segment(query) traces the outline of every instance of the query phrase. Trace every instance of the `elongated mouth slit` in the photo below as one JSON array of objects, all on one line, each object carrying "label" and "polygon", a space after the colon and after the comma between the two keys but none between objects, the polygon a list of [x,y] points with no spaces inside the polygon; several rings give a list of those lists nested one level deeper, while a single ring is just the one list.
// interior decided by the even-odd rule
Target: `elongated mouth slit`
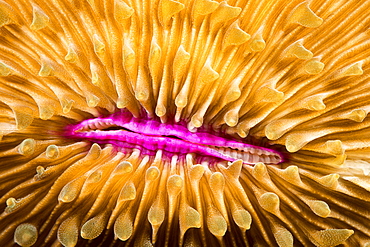
[{"label": "elongated mouth slit", "polygon": [[267,164],[278,164],[284,161],[283,155],[279,152],[273,149],[265,147],[253,145],[243,142],[243,140],[238,140],[205,132],[191,132],[183,125],[179,123],[162,123],[159,121],[151,119],[140,119],[134,118],[129,112],[121,111],[104,118],[97,118],[85,120],[77,124],[68,126],[65,131],[65,137],[69,138],[84,139],[95,142],[99,144],[111,144],[120,149],[137,149],[150,151],[154,152],[158,150],[162,150],[169,153],[180,154],[194,153],[219,159],[229,161],[241,160],[246,164],[254,165],[260,162]]}]

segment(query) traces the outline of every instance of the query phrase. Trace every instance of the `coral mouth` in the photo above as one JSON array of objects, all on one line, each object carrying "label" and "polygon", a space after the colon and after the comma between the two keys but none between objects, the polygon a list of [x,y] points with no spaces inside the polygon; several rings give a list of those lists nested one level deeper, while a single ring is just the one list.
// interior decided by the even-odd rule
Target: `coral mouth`
[{"label": "coral mouth", "polygon": [[182,123],[162,123],[156,120],[144,118],[140,119],[134,117],[130,112],[124,111],[119,111],[109,116],[85,120],[77,124],[67,126],[64,134],[67,138],[88,140],[100,144],[111,144],[121,151],[129,149],[140,149],[144,153],[154,154],[157,150],[161,150],[165,153],[184,155],[188,153],[194,153],[218,159],[232,162],[241,159],[243,163],[253,165],[261,162],[267,164],[278,164],[285,161],[283,154],[269,147],[252,145],[243,140],[238,140],[229,136],[214,133],[210,133],[201,130],[196,132],[190,131]]}]

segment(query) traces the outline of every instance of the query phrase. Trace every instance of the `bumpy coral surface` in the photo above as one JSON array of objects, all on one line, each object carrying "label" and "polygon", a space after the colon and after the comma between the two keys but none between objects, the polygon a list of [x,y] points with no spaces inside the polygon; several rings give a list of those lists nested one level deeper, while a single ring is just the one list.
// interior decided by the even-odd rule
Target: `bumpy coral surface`
[{"label": "bumpy coral surface", "polygon": [[[7,246],[237,246],[370,246],[370,91],[370,1],[366,0],[248,0],[223,1],[199,0],[0,0],[0,246]],[[157,143],[151,153],[142,147],[116,145],[112,142],[94,142],[85,136],[75,139],[65,135],[66,126],[73,126],[89,119],[105,118],[120,111],[129,112],[141,123],[177,124],[188,133],[221,133],[239,142],[264,147],[276,147],[284,157],[284,162],[271,164],[263,159],[247,163],[237,158],[230,162],[199,153],[172,150],[168,152]],[[116,126],[100,124],[87,128],[95,137],[99,131],[119,131]],[[263,155],[260,151],[254,150],[252,154]]]}]

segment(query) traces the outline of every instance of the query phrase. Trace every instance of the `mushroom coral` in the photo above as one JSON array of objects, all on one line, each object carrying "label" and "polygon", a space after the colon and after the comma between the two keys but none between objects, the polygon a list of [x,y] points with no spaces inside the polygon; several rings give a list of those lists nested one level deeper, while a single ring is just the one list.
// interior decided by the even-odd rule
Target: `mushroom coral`
[{"label": "mushroom coral", "polygon": [[[198,0],[0,0],[0,246],[7,246],[176,246],[370,246],[370,118],[368,114],[370,110],[370,1],[366,0],[260,0],[232,0],[228,1]],[[239,160],[231,162],[216,160],[197,154],[165,153],[159,146],[154,154],[146,154],[143,149],[133,148],[120,149],[113,145],[66,138],[63,134],[64,127],[89,119],[110,115],[120,111],[127,111],[138,119],[151,119],[164,124],[171,122],[180,123],[193,133],[202,130],[223,133],[243,141],[255,139],[262,145],[278,146],[287,157],[283,163],[271,165],[260,162],[251,166]]]}]

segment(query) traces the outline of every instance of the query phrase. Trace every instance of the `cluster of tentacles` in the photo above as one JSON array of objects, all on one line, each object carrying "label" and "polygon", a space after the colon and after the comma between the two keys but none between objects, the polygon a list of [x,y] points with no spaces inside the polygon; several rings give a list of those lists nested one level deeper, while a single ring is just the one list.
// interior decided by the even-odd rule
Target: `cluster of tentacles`
[{"label": "cluster of tentacles", "polygon": [[[368,114],[370,110],[370,1],[364,0],[275,0],[233,0],[225,1],[203,0],[0,0],[0,245],[43,246],[264,246],[370,246],[370,118]],[[181,140],[187,143],[193,135],[196,145],[217,139],[219,135],[237,142],[271,149],[268,154],[257,148],[249,153],[270,157],[241,160],[248,155],[214,144],[203,153],[196,147],[183,152],[179,143],[175,149],[168,139],[178,142],[178,136],[168,126],[169,122],[182,131]],[[146,136],[129,140],[108,133],[120,132],[123,124],[96,122],[120,112],[130,113],[141,125],[125,132]],[[70,128],[89,120],[93,125],[68,132]],[[147,141],[159,136],[167,139]],[[149,121],[157,127],[146,128]],[[201,138],[211,132],[212,138]]]}]

